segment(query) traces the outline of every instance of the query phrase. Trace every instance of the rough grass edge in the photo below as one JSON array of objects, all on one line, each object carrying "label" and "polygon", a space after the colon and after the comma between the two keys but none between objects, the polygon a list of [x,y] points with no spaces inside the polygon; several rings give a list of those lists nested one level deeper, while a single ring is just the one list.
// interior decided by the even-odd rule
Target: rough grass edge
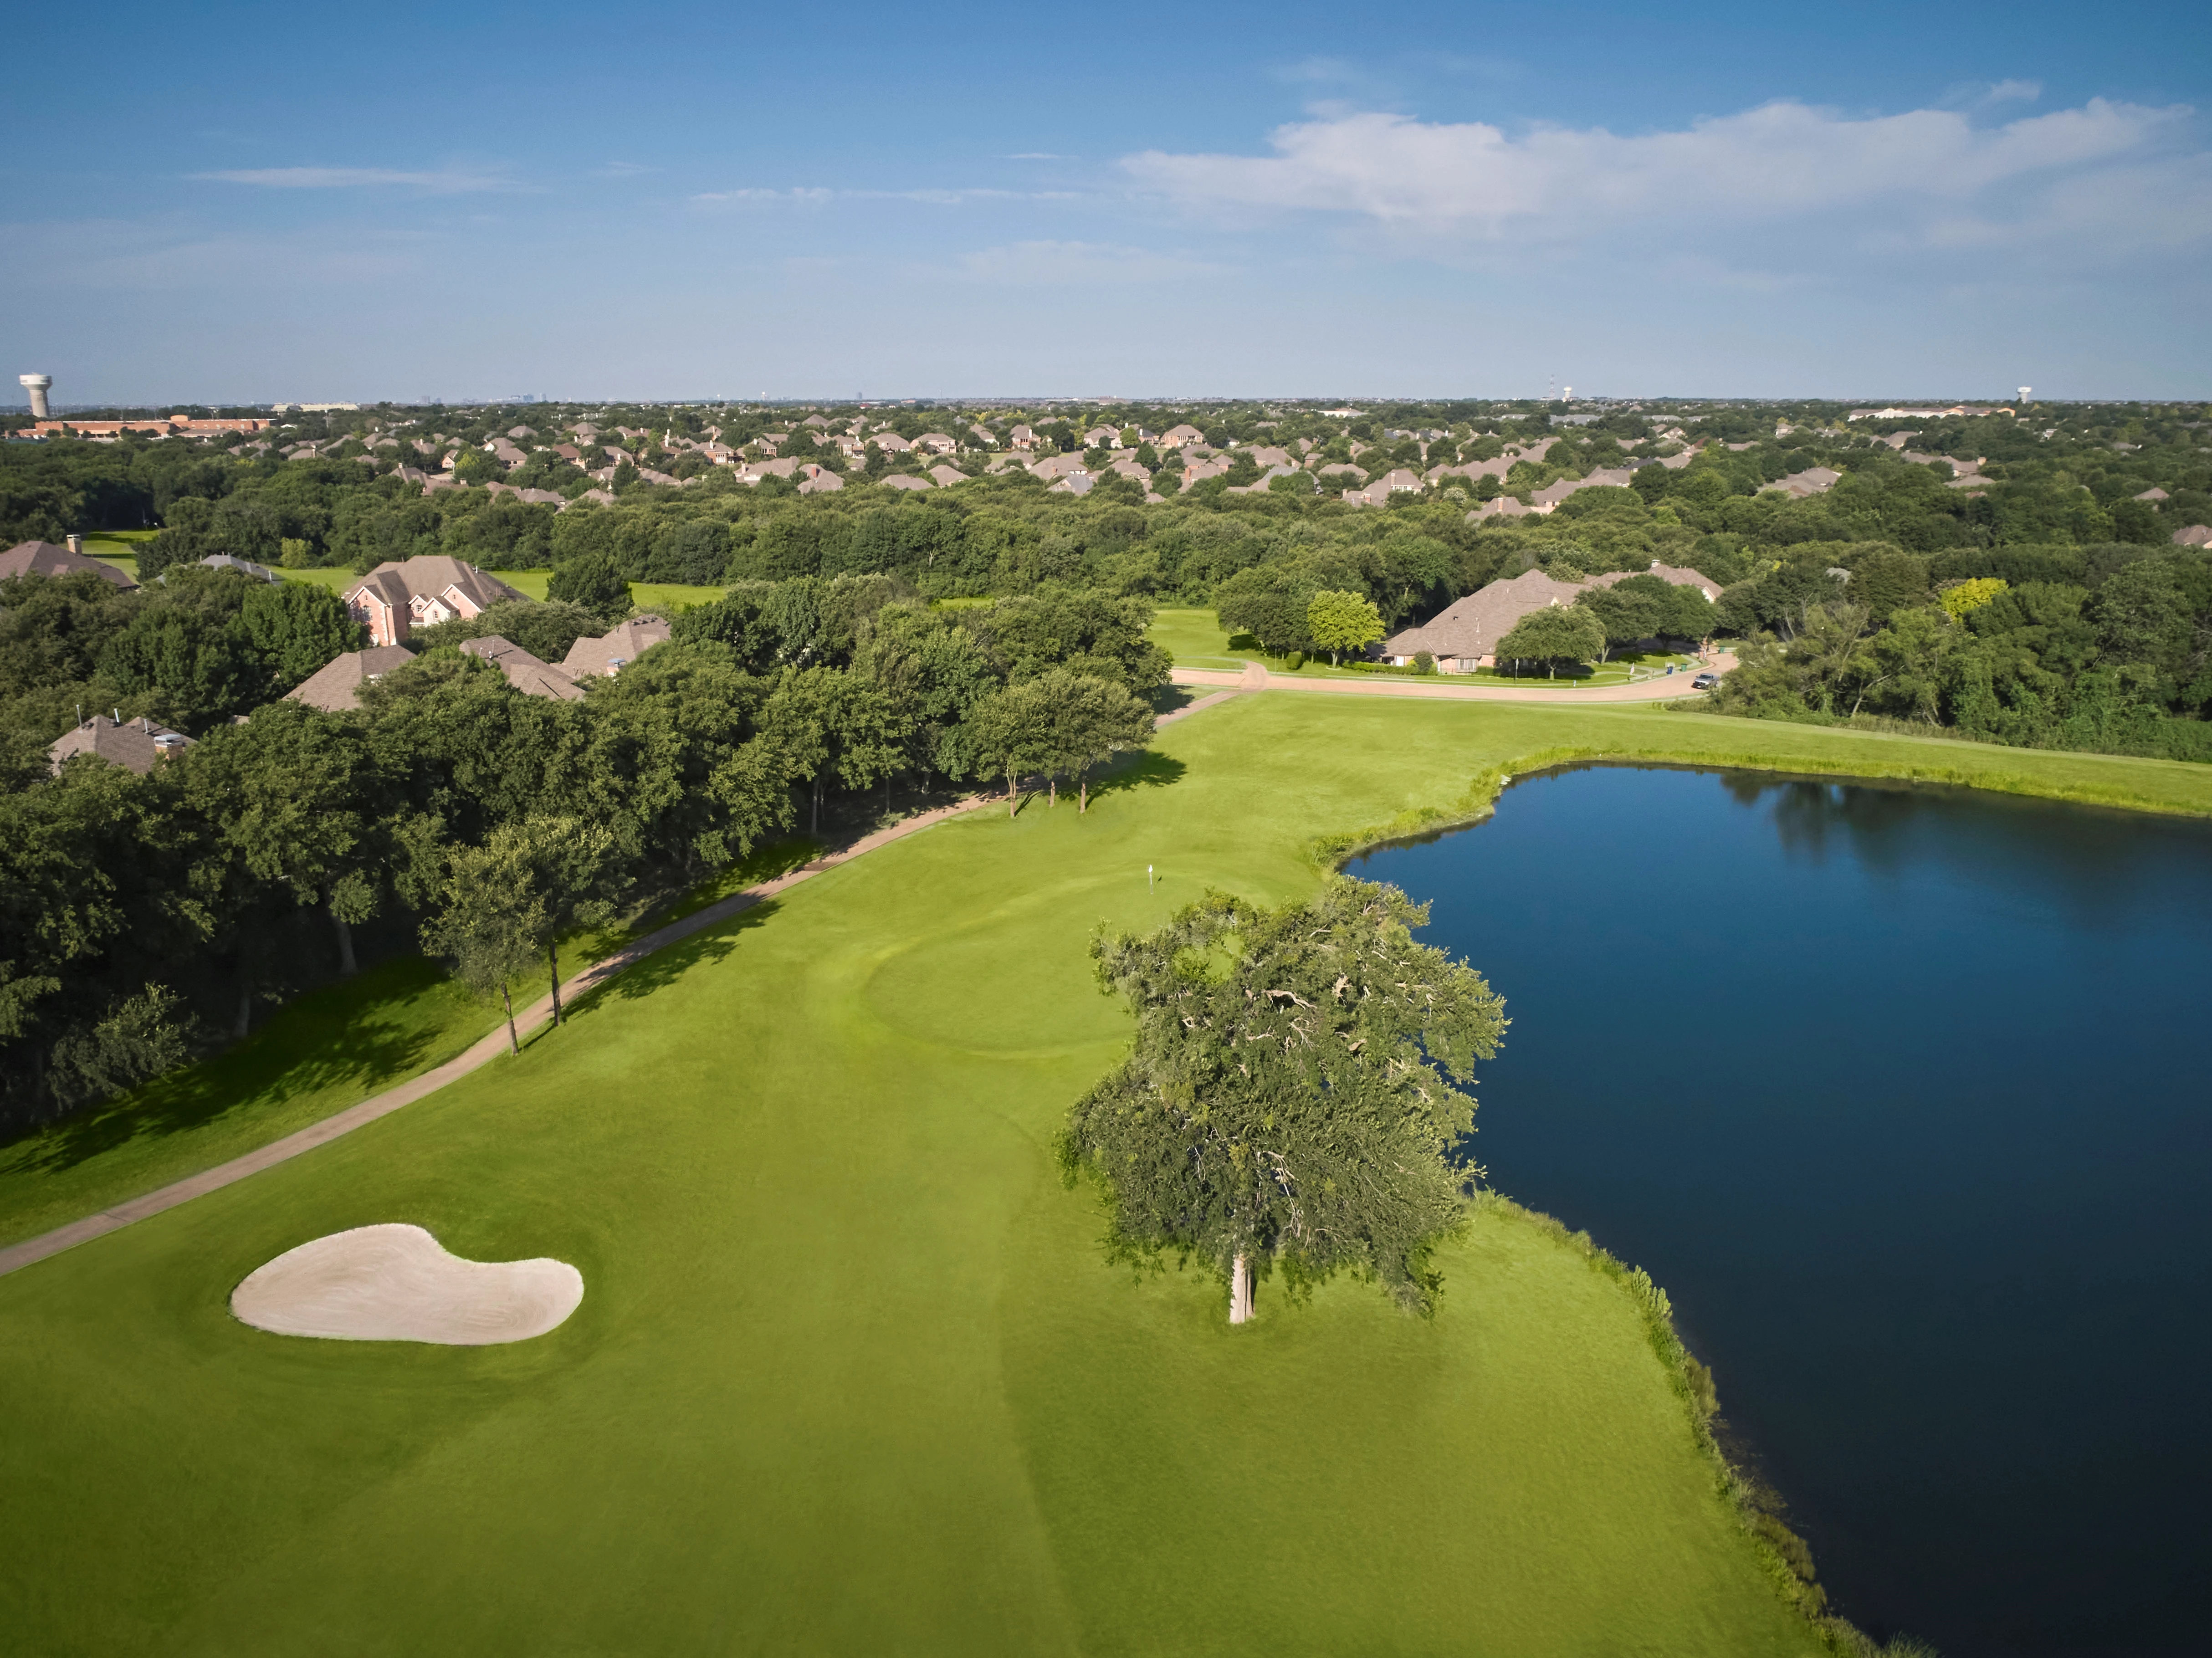
[{"label": "rough grass edge", "polygon": [[1645,1271],[1627,1266],[1583,1231],[1575,1231],[1549,1214],[1528,1209],[1503,1194],[1484,1187],[1472,1199],[1474,1212],[1495,1213],[1531,1227],[1580,1256],[1592,1270],[1619,1285],[1634,1304],[1646,1338],[1680,1405],[1698,1453],[1711,1470],[1716,1494],[1727,1503],[1752,1552],[1778,1594],[1802,1616],[1829,1652],[1844,1658],[1936,1658],[1933,1649],[1909,1636],[1879,1644],[1827,1607],[1826,1591],[1814,1578],[1809,1548],[1779,1519],[1778,1497],[1760,1479],[1730,1461],[1714,1430],[1718,1416],[1717,1391],[1711,1371],[1686,1350],[1674,1327],[1668,1297]]}]

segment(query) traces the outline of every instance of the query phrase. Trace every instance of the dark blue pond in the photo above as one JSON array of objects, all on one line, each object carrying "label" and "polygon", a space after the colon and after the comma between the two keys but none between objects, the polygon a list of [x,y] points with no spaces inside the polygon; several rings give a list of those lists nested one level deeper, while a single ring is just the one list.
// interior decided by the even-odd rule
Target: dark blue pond
[{"label": "dark blue pond", "polygon": [[1874,1634],[1917,1633],[1952,1657],[2202,1650],[2212,1515],[2212,829],[2002,798],[1662,769],[1594,768],[1516,783],[1483,826],[1363,859],[1351,869],[1434,903],[1428,939],[1469,958],[1508,999],[1509,1043],[1481,1078],[1477,1150],[1495,1187],[1582,1229],[1668,1289],[1686,1342],[1716,1370],[1723,1414],[1788,1503],[1838,1610]]}]

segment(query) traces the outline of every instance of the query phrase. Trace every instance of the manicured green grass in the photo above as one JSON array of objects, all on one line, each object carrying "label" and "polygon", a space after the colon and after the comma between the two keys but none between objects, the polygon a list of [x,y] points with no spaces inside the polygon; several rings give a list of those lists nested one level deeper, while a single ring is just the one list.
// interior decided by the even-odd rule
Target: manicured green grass
[{"label": "manicured green grass", "polygon": [[[1211,884],[1274,902],[1311,890],[1314,839],[1476,810],[1492,779],[1535,752],[1649,753],[1796,767],[1978,771],[2005,786],[2123,793],[2172,809],[2212,812],[2212,769],[1925,744],[1634,708],[1569,708],[1285,696],[1239,698],[1177,726],[1103,791],[1093,811],[977,811],[831,871],[616,980],[562,1032],[330,1147],[1,1280],[0,1628],[39,1654],[797,1652],[1765,1654],[1813,1649],[1725,1500],[1628,1295],[1538,1227],[1489,1210],[1443,1255],[1444,1305],[1424,1324],[1348,1283],[1292,1309],[1263,1284],[1258,1323],[1231,1333],[1218,1285],[1194,1275],[1133,1281],[1100,1260],[1096,1199],[1056,1181],[1048,1145],[1069,1100],[1115,1060],[1127,1021],[1090,983],[1084,939],[1094,922],[1147,927]],[[552,1335],[511,1347],[445,1349],[279,1339],[235,1324],[225,1298],[243,1273],[305,1239],[376,1221],[416,1221],[472,1259],[557,1255],[584,1272],[583,1306]]]},{"label": "manicured green grass", "polygon": [[[276,1011],[246,1042],[112,1100],[88,1114],[0,1145],[0,1246],[41,1232],[220,1163],[350,1106],[456,1054],[503,1021],[501,1006],[454,985],[436,963],[404,957],[380,964],[348,981],[326,986]],[[804,838],[767,845],[684,892],[623,920],[562,938],[557,950],[564,980],[613,954],[630,940],[805,863],[820,848]],[[550,989],[550,979],[534,977],[513,986],[517,1009],[533,1004]]]},{"label": "manicured green grass", "polygon": [[[1275,676],[1294,671],[1302,677],[1368,678],[1380,677],[1372,670],[1332,666],[1325,658],[1309,660],[1295,671],[1286,669],[1283,662],[1254,647],[1248,635],[1240,647],[1220,627],[1212,610],[1173,608],[1158,610],[1148,635],[1169,651],[1176,666],[1234,671],[1256,661]],[[1652,653],[1618,655],[1609,663],[1595,665],[1579,674],[1513,676],[1486,669],[1471,676],[1449,676],[1450,682],[1547,688],[1562,690],[1629,683],[1632,667],[1662,669],[1672,662],[1680,672],[1696,670],[1693,656]]]},{"label": "manicured green grass", "polygon": [[313,992],[288,1006],[242,1043],[82,1114],[0,1145],[0,1245],[42,1232],[266,1144],[450,1058],[491,1027],[494,1011],[454,986],[436,966],[418,958],[382,963],[349,982]]}]

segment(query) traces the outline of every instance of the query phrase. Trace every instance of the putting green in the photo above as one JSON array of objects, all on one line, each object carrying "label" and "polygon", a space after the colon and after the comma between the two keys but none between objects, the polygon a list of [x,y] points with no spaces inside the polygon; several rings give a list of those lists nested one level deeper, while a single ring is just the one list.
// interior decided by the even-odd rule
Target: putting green
[{"label": "putting green", "polygon": [[[13,1650],[57,1654],[1152,1653],[1792,1653],[1814,1650],[1722,1499],[1626,1294],[1536,1228],[1490,1211],[1443,1257],[1447,1296],[1432,1323],[1404,1320],[1371,1291],[1339,1284],[1299,1310],[1261,1290],[1259,1322],[1232,1333],[1213,1284],[1176,1274],[1140,1283],[1100,1263],[1095,1201],[1053,1177],[1048,1141],[1069,1099],[1114,1060],[1125,1026],[1087,982],[1084,939],[1094,922],[1149,926],[1210,884],[1275,901],[1310,889],[1310,839],[1455,801],[1474,774],[1547,747],[1762,756],[1801,764],[1956,764],[2212,809],[2206,770],[1857,738],[1693,715],[1282,695],[1236,700],[1176,726],[1093,807],[976,812],[844,865],[630,971],[547,1040],[323,1150],[1,1280],[0,1623]],[[297,1341],[236,1324],[225,1301],[244,1274],[307,1239],[380,1221],[419,1224],[464,1259],[567,1260],[591,1288],[573,1317],[540,1339],[485,1349]]]}]

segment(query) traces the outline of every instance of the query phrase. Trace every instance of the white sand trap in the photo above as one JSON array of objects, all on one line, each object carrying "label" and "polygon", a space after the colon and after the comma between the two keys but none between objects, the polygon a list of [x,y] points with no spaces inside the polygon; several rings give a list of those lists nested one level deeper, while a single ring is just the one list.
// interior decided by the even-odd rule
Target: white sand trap
[{"label": "white sand trap", "polygon": [[362,1227],[319,1238],[283,1253],[247,1276],[233,1292],[230,1309],[240,1321],[271,1333],[347,1340],[390,1340],[469,1345],[517,1342],[547,1333],[564,1321],[581,1302],[584,1286],[580,1272],[565,1262],[545,1258],[505,1262],[471,1262],[448,1254],[428,1231],[411,1224],[389,1224]]}]

